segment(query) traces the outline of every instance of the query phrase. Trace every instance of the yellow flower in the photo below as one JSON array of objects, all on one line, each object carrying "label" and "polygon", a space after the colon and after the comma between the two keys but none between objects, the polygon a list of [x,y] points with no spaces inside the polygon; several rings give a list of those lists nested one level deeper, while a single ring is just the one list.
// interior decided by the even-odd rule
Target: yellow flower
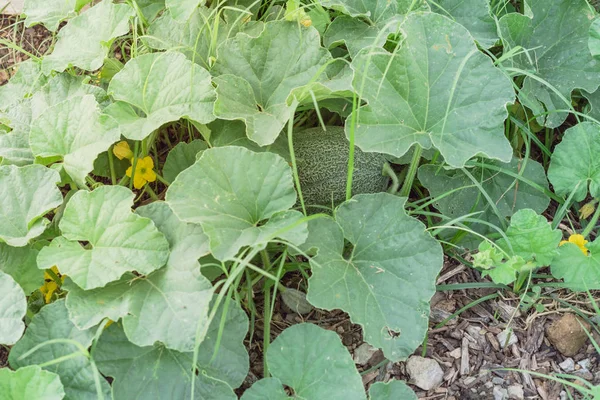
[{"label": "yellow flower", "polygon": [[585,244],[589,242],[585,239],[583,235],[579,234],[574,234],[569,237],[568,241],[564,240],[560,242],[559,246],[561,246],[565,244],[566,243],[572,243],[579,247],[580,250],[586,255],[588,254],[588,250],[585,246]]},{"label": "yellow flower", "polygon": [[[134,176],[134,180],[133,184],[136,189],[140,189],[148,182],[154,182],[156,179],[156,174],[153,170],[154,166],[153,159],[149,156],[147,156],[142,159],[138,159],[136,164],[136,168]],[[132,175],[132,170],[133,166],[130,166],[126,171],[126,175],[131,178]]]},{"label": "yellow flower", "polygon": [[113,147],[113,152],[116,157],[120,160],[126,158],[130,160],[133,158],[133,153],[130,148],[128,142],[124,141],[122,141],[118,143]]},{"label": "yellow flower", "polygon": [[[44,284],[40,287],[40,291],[43,295],[46,303],[50,303],[53,295],[59,288],[59,287],[52,277],[45,271],[44,278]],[[64,282],[66,275],[61,275],[58,270],[56,266],[54,266],[50,269],[60,278],[61,282]]]}]

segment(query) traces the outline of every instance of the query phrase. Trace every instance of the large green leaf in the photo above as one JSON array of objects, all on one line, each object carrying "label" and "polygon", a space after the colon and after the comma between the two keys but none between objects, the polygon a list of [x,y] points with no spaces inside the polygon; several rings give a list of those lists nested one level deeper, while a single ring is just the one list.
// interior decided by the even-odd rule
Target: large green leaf
[{"label": "large green leaf", "polygon": [[[529,76],[525,78],[520,96],[521,101],[539,116],[538,122],[549,127],[556,127],[562,124],[568,113],[555,111],[569,109],[571,93],[576,87],[593,93],[600,84],[600,62],[592,57],[588,44],[590,26],[595,17],[594,12],[585,0],[526,0],[525,5],[533,17],[514,13],[507,14],[500,19],[500,33],[507,49],[520,46],[524,49],[511,57],[505,62],[523,70],[532,72],[547,84],[543,84]],[[567,102],[563,101],[552,88],[559,92]],[[539,115],[547,111],[549,115]]]},{"label": "large green leaf", "polygon": [[23,167],[9,166],[0,166],[0,220],[0,239],[12,246],[21,247],[26,245],[28,241],[42,234],[49,222],[44,215],[61,204],[63,200],[61,193],[56,185],[60,180],[59,174],[55,171],[39,165],[32,165]]},{"label": "large green leaf", "polygon": [[497,243],[507,251],[512,251],[513,254],[521,257],[525,260],[532,260],[538,267],[550,265],[554,256],[558,253],[557,248],[562,236],[560,231],[552,228],[544,216],[538,214],[534,211],[530,209],[522,209],[513,215],[510,225],[506,232],[508,243],[503,239]]},{"label": "large green leaf", "polygon": [[[408,356],[420,345],[428,326],[428,304],[435,291],[435,279],[441,268],[443,259],[441,245],[427,233],[422,223],[406,215],[404,208],[405,199],[384,193],[359,195],[341,205],[336,211],[336,221],[321,218],[309,222],[309,239],[304,246],[307,250],[313,247],[318,249],[317,256],[311,259],[312,275],[309,281],[308,300],[317,307],[328,309],[341,309],[349,313],[352,322],[362,325],[365,340],[374,346],[381,348],[388,359],[399,360]],[[345,251],[344,239],[353,244],[351,253]]]},{"label": "large green leaf", "polygon": [[32,118],[36,119],[47,109],[73,97],[88,95],[93,95],[101,107],[110,101],[107,94],[102,88],[87,83],[88,78],[80,76],[74,76],[65,72],[57,75],[49,79],[47,83],[32,95]]},{"label": "large green leaf", "polygon": [[596,239],[594,242],[586,244],[589,254],[584,254],[580,248],[575,244],[568,242],[559,247],[558,255],[553,260],[551,266],[552,275],[558,279],[563,279],[568,288],[579,291],[596,290],[600,290],[600,240]]},{"label": "large green leaf", "polygon": [[[166,264],[169,253],[169,245],[163,234],[158,231],[152,221],[130,212],[135,194],[123,186],[102,186],[91,192],[79,191],[72,196],[65,209],[59,226],[63,235],[53,240],[50,245],[40,251],[37,261],[39,269],[48,269],[55,265],[62,273],[67,275],[79,286],[85,290],[101,287],[120,278],[126,272],[136,271],[142,274],[148,274]],[[78,241],[90,242],[83,247]]]},{"label": "large green leaf", "polygon": [[83,6],[92,0],[26,0],[23,12],[26,16],[25,25],[29,27],[36,24],[41,23],[48,29],[53,32],[57,30],[61,22],[75,15]]},{"label": "large green leaf", "polygon": [[23,400],[32,399],[55,400],[60,400],[64,398],[65,394],[63,386],[58,375],[48,371],[43,370],[38,366],[28,366],[15,371],[5,368],[0,368],[0,391],[3,400]]},{"label": "large green leaf", "polygon": [[294,398],[310,400],[331,399],[364,400],[366,396],[363,387],[361,378],[348,351],[344,346],[336,333],[322,329],[315,325],[303,323],[291,326],[284,331],[273,341],[266,354],[269,370],[274,378],[269,378],[259,381],[244,393],[241,400],[282,400],[291,399],[285,393],[282,384],[294,389]]},{"label": "large green leaf", "polygon": [[400,14],[404,14],[411,9],[416,10],[423,6],[423,0],[374,0],[370,1],[356,0],[321,0],[320,4],[324,7],[332,8],[352,17],[363,17],[368,19],[372,23],[377,23],[382,21],[386,21],[395,16]]},{"label": "large green leaf", "polygon": [[263,27],[263,22],[247,21],[241,18],[233,23],[227,23],[220,21],[216,32],[209,22],[213,19],[212,10],[201,6],[195,10],[190,18],[184,21],[175,20],[168,11],[164,13],[150,25],[148,32],[148,43],[152,48],[160,50],[175,50],[184,54],[190,60],[208,69],[212,66],[211,58],[216,55],[216,48],[225,40],[236,35],[240,31],[255,37],[259,34]]},{"label": "large green leaf", "polygon": [[0,292],[2,295],[0,298],[0,344],[5,345],[12,345],[17,342],[23,333],[25,326],[22,320],[26,313],[27,307],[27,303],[24,291],[10,275],[0,271]]},{"label": "large green leaf", "polygon": [[[166,200],[178,217],[183,221],[200,224],[209,238],[211,252],[218,260],[227,260],[235,256],[240,248],[247,246],[264,245],[270,240],[279,237],[297,244],[303,243],[306,238],[306,223],[299,223],[302,213],[287,210],[295,204],[296,198],[291,171],[285,160],[273,153],[255,153],[241,147],[230,146],[205,150],[195,164],[178,175],[167,191]],[[293,225],[297,225],[289,231],[285,229]]]},{"label": "large green leaf", "polygon": [[[549,205],[549,198],[541,189],[548,189],[548,184],[543,166],[532,160],[527,160],[524,168],[523,161],[514,159],[508,164],[492,161],[477,167],[467,169],[480,186],[487,193],[502,217],[509,217],[522,208],[530,208],[539,213],[543,212]],[[479,213],[472,217],[496,225],[502,225],[492,207],[480,190],[464,171],[458,170],[448,170],[438,165],[424,165],[419,168],[418,175],[419,180],[428,190],[431,196],[436,200],[433,204],[441,213],[452,220],[473,213]],[[470,223],[471,228],[477,232],[484,234],[490,232],[491,228],[482,224]],[[520,176],[538,187],[536,188],[527,183],[515,179]],[[478,245],[482,238],[476,238],[474,245]]]},{"label": "large green leaf", "polygon": [[78,185],[85,185],[85,178],[93,169],[93,164],[98,155],[106,150],[121,137],[118,125],[114,119],[101,113],[98,105],[93,95],[72,97],[46,109],[37,119],[33,120],[29,137],[30,144],[34,155],[38,157],[47,157],[60,156],[64,161],[63,165],[65,170]]},{"label": "large green leaf", "polygon": [[355,71],[354,87],[368,103],[355,112],[346,122],[347,135],[353,118],[357,118],[355,142],[363,151],[380,152],[399,157],[406,153],[415,142],[427,149],[433,146],[439,150],[447,163],[454,167],[462,167],[469,158],[479,154],[484,154],[491,158],[509,161],[513,151],[505,137],[503,123],[507,115],[506,105],[514,100],[514,93],[511,82],[500,70],[493,66],[492,61],[478,50],[468,31],[458,23],[435,13],[418,13],[408,15],[402,26],[405,38],[398,50],[392,53],[374,48],[364,50],[353,60],[352,67]]},{"label": "large green leaf", "polygon": [[212,71],[217,76],[214,80],[217,85],[217,99],[214,110],[217,117],[229,120],[242,120],[246,123],[248,138],[262,146],[273,143],[289,118],[291,109],[287,103],[293,90],[327,78],[322,69],[331,58],[329,52],[321,46],[318,32],[314,27],[305,28],[297,23],[284,21],[274,21],[266,24],[262,33],[256,38],[241,34],[219,46],[217,60]]},{"label": "large green leaf", "polygon": [[152,21],[156,18],[159,13],[165,9],[165,0],[137,0],[136,2],[142,13],[148,22]]},{"label": "large green leaf", "polygon": [[490,13],[490,7],[489,0],[429,0],[432,11],[448,16],[461,24],[468,29],[475,40],[483,47],[487,48],[491,47],[499,40],[496,23]]},{"label": "large green leaf", "polygon": [[381,382],[374,383],[370,388],[369,392],[370,400],[417,400],[416,394],[404,382],[397,380],[393,380],[385,383]]},{"label": "large green leaf", "polygon": [[21,287],[24,291],[26,295],[30,295],[34,291],[44,284],[44,273],[37,268],[36,258],[38,251],[29,246],[23,247],[10,247],[8,244],[0,243],[0,271],[10,275]]},{"label": "large green leaf", "polygon": [[52,53],[44,57],[42,63],[42,70],[47,75],[52,71],[63,71],[71,65],[89,71],[99,69],[107,56],[114,39],[129,32],[129,20],[134,14],[133,8],[126,4],[115,4],[110,0],[104,0],[85,12],[69,21],[67,25],[58,33],[58,39]]},{"label": "large green leaf", "polygon": [[574,192],[573,201],[583,201],[589,192],[594,197],[600,197],[600,159],[597,155],[600,151],[600,129],[597,124],[590,122],[583,122],[566,130],[561,141],[555,148],[548,171],[548,177],[558,195],[567,196]]},{"label": "large green leaf", "polygon": [[[95,334],[94,330],[79,330],[71,323],[63,300],[59,300],[42,308],[40,312],[34,316],[24,336],[13,346],[9,355],[10,366],[14,368],[43,364],[76,353],[81,355],[64,359],[60,362],[47,365],[43,368],[59,375],[66,394],[65,400],[98,400],[96,389],[94,375],[97,374],[89,360],[74,343],[69,343],[65,340],[76,342],[84,348],[89,347]],[[105,398],[110,398],[110,388],[107,381],[98,376],[101,389]],[[44,344],[26,357],[22,356],[35,347]],[[56,340],[56,342],[48,344],[44,342]]]},{"label": "large green leaf", "polygon": [[144,54],[128,62],[122,70],[112,78],[109,88],[109,93],[117,102],[107,108],[106,112],[119,122],[123,135],[129,139],[142,140],[165,123],[185,118],[204,124],[214,120],[213,107],[215,96],[209,73],[201,67],[186,59],[184,55],[176,52]]},{"label": "large green leaf", "polygon": [[[114,324],[107,329],[101,337],[94,356],[103,374],[114,378],[113,391],[114,399],[126,399],[141,398],[149,400],[178,399],[189,398],[191,390],[191,377],[195,376],[194,400],[233,400],[237,398],[232,390],[242,383],[248,372],[248,356],[243,341],[248,329],[248,320],[246,315],[236,304],[231,304],[228,309],[220,342],[217,339],[221,322],[222,308],[217,313],[204,340],[199,348],[198,367],[198,374],[192,374],[193,353],[183,353],[168,349],[159,344],[146,347],[138,347],[128,341],[122,329]],[[216,355],[213,359],[216,343],[220,343]]]},{"label": "large green leaf", "polygon": [[67,285],[68,292],[66,303],[72,321],[81,329],[89,328],[97,324],[105,317],[115,321],[123,316],[123,327],[128,339],[137,346],[151,346],[158,340],[168,348],[180,351],[193,351],[197,325],[206,324],[208,317],[208,308],[213,292],[211,283],[200,274],[200,267],[196,259],[208,253],[208,239],[204,234],[200,226],[181,222],[164,202],[156,202],[137,209],[139,215],[153,220],[169,242],[171,250],[167,266],[145,277],[137,277],[132,274],[127,274],[120,280],[94,290],[83,290],[74,285]]}]

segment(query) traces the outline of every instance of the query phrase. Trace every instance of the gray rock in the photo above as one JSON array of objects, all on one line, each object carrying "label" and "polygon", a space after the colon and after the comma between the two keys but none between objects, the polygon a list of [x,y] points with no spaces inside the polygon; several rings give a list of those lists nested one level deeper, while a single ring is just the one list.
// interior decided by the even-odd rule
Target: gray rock
[{"label": "gray rock", "polygon": [[[513,345],[511,344],[515,344],[519,341],[517,337],[512,330],[513,329],[508,329],[501,332],[497,335],[498,342],[500,343],[501,348],[504,348]],[[507,341],[508,338],[508,343]]]},{"label": "gray rock", "polygon": [[581,360],[577,363],[581,368],[585,370],[589,370],[590,364],[591,363],[589,358]]},{"label": "gray rock", "polygon": [[522,400],[524,399],[524,391],[522,386],[520,385],[510,385],[507,390],[509,399]]},{"label": "gray rock", "polygon": [[439,387],[443,380],[444,373],[438,362],[432,359],[420,357],[421,356],[411,356],[406,363],[406,370],[411,379],[411,383],[412,383],[422,389],[428,391]]},{"label": "gray rock", "polygon": [[566,372],[570,372],[574,371],[575,367],[575,363],[573,359],[571,358],[566,358],[564,361],[559,364],[560,368],[564,371]]},{"label": "gray rock", "polygon": [[377,351],[378,349],[365,342],[354,350],[354,356],[353,358],[356,364],[363,365],[369,362],[372,357]]},{"label": "gray rock", "polygon": [[500,385],[504,384],[504,379],[499,377],[493,377],[492,379],[492,383],[495,385]]},{"label": "gray rock", "polygon": [[500,386],[495,386],[493,390],[493,394],[494,400],[508,400],[508,391]]}]

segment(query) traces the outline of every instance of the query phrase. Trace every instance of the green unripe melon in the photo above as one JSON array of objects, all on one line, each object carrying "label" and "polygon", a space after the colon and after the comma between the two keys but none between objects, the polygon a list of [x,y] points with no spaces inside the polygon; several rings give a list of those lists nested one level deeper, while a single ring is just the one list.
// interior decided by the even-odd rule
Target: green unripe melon
[{"label": "green unripe melon", "polygon": [[[305,205],[320,205],[327,206],[336,205],[345,201],[349,144],[344,132],[344,127],[328,127],[325,132],[321,127],[307,129],[294,134],[294,150],[298,168],[298,173]],[[382,174],[383,169],[386,159],[381,153],[365,153],[355,146],[352,194],[373,193],[384,191],[388,184],[388,178]]]}]

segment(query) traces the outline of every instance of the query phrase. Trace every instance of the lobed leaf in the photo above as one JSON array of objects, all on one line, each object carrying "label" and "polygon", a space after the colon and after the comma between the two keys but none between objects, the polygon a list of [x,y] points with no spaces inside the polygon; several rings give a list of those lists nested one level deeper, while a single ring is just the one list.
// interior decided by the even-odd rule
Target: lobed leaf
[{"label": "lobed leaf", "polygon": [[65,20],[75,15],[83,6],[92,0],[27,0],[24,4],[23,12],[26,16],[25,24],[28,28],[39,23],[43,24],[49,30],[53,32],[57,31],[60,23]]},{"label": "lobed leaf", "polygon": [[[0,271],[0,292],[2,295],[0,298],[0,344],[5,345],[14,345],[21,337],[26,325],[22,322],[27,310],[27,302],[24,291],[10,275]],[[2,382],[0,378],[0,387]]]},{"label": "lobed leaf", "polygon": [[63,200],[61,193],[56,185],[60,180],[59,174],[55,171],[39,165],[33,165],[20,167],[10,166],[0,166],[0,205],[0,238],[10,246],[21,247],[27,245],[28,241],[42,234],[50,221],[43,216],[53,209],[59,206]]},{"label": "lobed leaf", "polygon": [[43,370],[38,366],[27,366],[14,371],[7,368],[0,368],[0,391],[4,400],[42,399],[47,400],[60,400],[64,398],[65,392],[59,376],[54,373]]},{"label": "lobed leaf", "polygon": [[[142,274],[148,274],[165,265],[169,255],[169,245],[163,234],[158,231],[152,221],[130,212],[135,194],[123,186],[102,186],[91,192],[79,191],[72,196],[65,209],[59,225],[63,235],[55,238],[50,245],[42,249],[37,258],[38,268],[47,269],[56,265],[61,273],[68,275],[72,281],[84,290],[98,288],[118,279],[126,272],[136,271]],[[89,242],[89,246],[83,247],[78,241]]]}]

